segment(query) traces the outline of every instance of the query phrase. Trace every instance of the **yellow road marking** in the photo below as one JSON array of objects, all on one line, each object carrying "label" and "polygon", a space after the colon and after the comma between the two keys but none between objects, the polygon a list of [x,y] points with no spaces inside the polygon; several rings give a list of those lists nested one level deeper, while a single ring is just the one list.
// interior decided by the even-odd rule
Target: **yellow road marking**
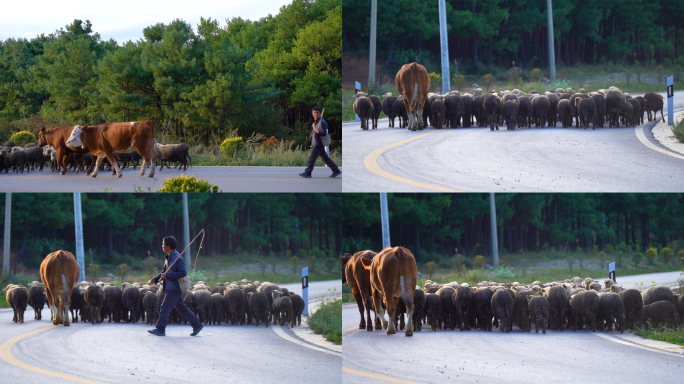
[{"label": "yellow road marking", "polygon": [[382,169],[377,163],[378,157],[388,150],[404,144],[441,132],[446,131],[450,129],[440,129],[442,130],[437,130],[395,143],[386,146],[375,150],[365,157],[363,163],[366,169],[375,174],[388,179],[406,184],[415,186],[440,192],[459,192],[459,191],[434,185],[420,182],[412,180],[392,174]]},{"label": "yellow road marking", "polygon": [[357,329],[359,329],[357,325],[356,327],[349,328],[345,330],[342,331],[342,335],[343,334],[353,331]]},{"label": "yellow road marking", "polygon": [[371,373],[360,371],[349,368],[342,366],[342,372],[356,375],[374,379],[379,380],[387,381],[396,383],[409,384],[421,384],[421,383],[413,381],[406,380],[394,378]]},{"label": "yellow road marking", "polygon": [[11,350],[12,346],[21,340],[34,335],[56,328],[56,325],[52,325],[13,338],[0,345],[0,358],[6,362],[13,365],[26,370],[71,381],[89,384],[104,384],[104,383],[55,372],[50,371],[27,364],[19,360],[12,355]]}]

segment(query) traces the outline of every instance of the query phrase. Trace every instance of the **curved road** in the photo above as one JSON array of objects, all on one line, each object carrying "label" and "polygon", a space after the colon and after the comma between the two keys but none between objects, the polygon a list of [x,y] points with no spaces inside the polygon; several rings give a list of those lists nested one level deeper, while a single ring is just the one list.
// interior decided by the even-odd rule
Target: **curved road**
[{"label": "curved road", "polygon": [[[296,344],[279,335],[276,330],[307,345],[321,348],[296,337],[287,327],[270,326],[268,327],[216,325],[205,327],[198,337],[190,337],[191,328],[187,325],[168,325],[166,337],[155,337],[145,332],[153,326],[142,324],[86,324],[79,322],[67,327],[60,326],[20,340],[10,348],[12,355],[21,362],[43,369],[98,382],[211,383],[278,382],[290,383],[311,382],[341,383],[341,358],[339,353],[327,353]],[[42,321],[33,320],[33,309],[27,310],[24,324],[11,323],[12,310],[0,309],[0,344],[14,337],[50,326],[50,309],[44,308]],[[36,382],[69,383],[73,381],[48,376],[18,367],[0,359],[1,382],[15,383]],[[316,300],[331,287],[340,285],[339,281],[310,283],[312,301]],[[301,285],[290,288],[301,294]]]},{"label": "curved road", "polygon": [[[547,334],[530,332],[522,332],[515,326],[509,334],[503,334],[495,327],[491,333],[477,330],[460,332],[439,330],[432,332],[426,325],[411,337],[405,337],[402,330],[395,335],[387,336],[384,331],[372,331],[358,330],[359,314],[356,304],[346,304],[343,308],[343,377],[345,382],[376,383],[380,380],[404,383],[527,383],[558,382],[572,378],[572,382],[657,383],[679,383],[684,366],[684,349],[676,347],[669,352],[647,347],[655,342],[625,332],[622,336],[618,332],[560,331],[547,330]],[[646,288],[653,281],[659,284],[667,284],[671,282],[675,272],[616,278],[627,286],[643,281]]]},{"label": "curved road", "polygon": [[124,169],[121,179],[106,171],[102,171],[93,179],[81,173],[77,174],[70,172],[62,176],[47,169],[20,174],[11,172],[0,174],[0,192],[153,192],[162,188],[166,178],[178,176],[181,174],[194,175],[196,179],[204,179],[213,185],[217,185],[222,192],[286,192],[290,193],[297,192],[307,193],[320,192],[342,192],[342,175],[335,178],[329,178],[331,171],[325,167],[316,167],[312,173],[313,178],[305,179],[298,176],[306,167],[228,166],[195,166],[183,172],[173,169],[166,169],[156,172],[154,179],[147,177],[149,170],[144,177],[139,177],[139,170]]},{"label": "curved road", "polygon": [[[643,128],[626,127],[591,130],[569,128],[518,128],[514,131],[501,130],[492,132],[487,128],[461,128],[437,130],[431,127],[421,131],[411,132],[406,129],[388,128],[388,119],[381,119],[378,129],[365,131],[360,129],[360,123],[350,122],[343,124],[343,133],[346,143],[343,157],[347,170],[343,187],[343,192],[432,192],[437,191],[500,192],[672,192],[684,190],[684,160],[651,149],[640,140],[645,140],[667,152],[673,153],[655,141],[650,131],[656,122],[647,122]],[[675,109],[681,109],[684,90],[675,93]]]}]

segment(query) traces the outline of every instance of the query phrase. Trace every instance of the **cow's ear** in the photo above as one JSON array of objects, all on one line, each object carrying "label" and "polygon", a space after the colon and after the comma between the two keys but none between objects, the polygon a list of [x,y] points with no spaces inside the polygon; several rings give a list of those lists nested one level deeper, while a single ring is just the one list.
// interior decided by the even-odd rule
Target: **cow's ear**
[{"label": "cow's ear", "polygon": [[372,260],[365,258],[361,258],[362,263],[365,269],[370,269],[371,263],[372,265],[373,260]]},{"label": "cow's ear", "polygon": [[352,257],[352,255],[348,253],[345,253],[342,257],[342,265],[345,266]]},{"label": "cow's ear", "polygon": [[41,126],[40,132],[45,133],[46,128],[45,127],[44,125],[42,128]]},{"label": "cow's ear", "polygon": [[89,127],[89,125],[87,124],[83,126],[82,125],[81,129],[84,129]]}]

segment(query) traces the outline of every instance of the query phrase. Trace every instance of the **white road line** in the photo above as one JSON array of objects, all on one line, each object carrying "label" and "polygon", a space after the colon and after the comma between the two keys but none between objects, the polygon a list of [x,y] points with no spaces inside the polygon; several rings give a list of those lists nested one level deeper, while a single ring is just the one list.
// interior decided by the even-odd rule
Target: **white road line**
[{"label": "white road line", "polygon": [[276,334],[282,338],[293,343],[312,349],[317,351],[326,353],[334,355],[342,358],[342,354],[340,353],[325,349],[321,347],[317,347],[296,339],[286,334],[284,330],[278,325],[272,325],[271,327]]},{"label": "white road line", "polygon": [[611,341],[617,343],[637,348],[652,352],[653,352],[675,357],[684,358],[684,354],[679,354],[665,351],[650,347],[647,347],[636,344],[603,334],[597,333],[591,333],[594,335]]},{"label": "white road line", "polygon": [[[655,145],[649,141],[644,132],[646,128],[646,124],[644,125],[635,127],[635,133],[640,142],[647,147],[651,149],[670,156],[684,160],[684,156],[670,151],[665,150]],[[678,112],[678,109],[673,112]]]}]

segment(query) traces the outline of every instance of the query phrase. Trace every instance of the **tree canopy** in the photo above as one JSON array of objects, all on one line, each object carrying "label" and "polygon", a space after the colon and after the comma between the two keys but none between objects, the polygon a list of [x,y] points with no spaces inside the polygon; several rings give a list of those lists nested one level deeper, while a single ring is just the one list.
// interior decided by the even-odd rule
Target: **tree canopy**
[{"label": "tree canopy", "polygon": [[341,139],[341,39],[342,23],[341,0],[293,0],[290,5],[282,7],[279,14],[254,21],[234,18],[225,22],[203,18],[196,28],[181,19],[146,27],[143,32],[144,38],[134,42],[103,41],[90,21],[77,20],[56,32],[30,39],[9,39],[0,42],[0,139],[9,134],[13,122],[31,118],[28,127],[35,130],[46,124],[94,124],[113,121],[154,120],[163,141],[182,141],[192,144],[217,145],[236,129],[240,136],[249,136],[254,132],[305,143],[310,132],[311,110],[315,105],[326,108],[326,116],[334,138]]}]

